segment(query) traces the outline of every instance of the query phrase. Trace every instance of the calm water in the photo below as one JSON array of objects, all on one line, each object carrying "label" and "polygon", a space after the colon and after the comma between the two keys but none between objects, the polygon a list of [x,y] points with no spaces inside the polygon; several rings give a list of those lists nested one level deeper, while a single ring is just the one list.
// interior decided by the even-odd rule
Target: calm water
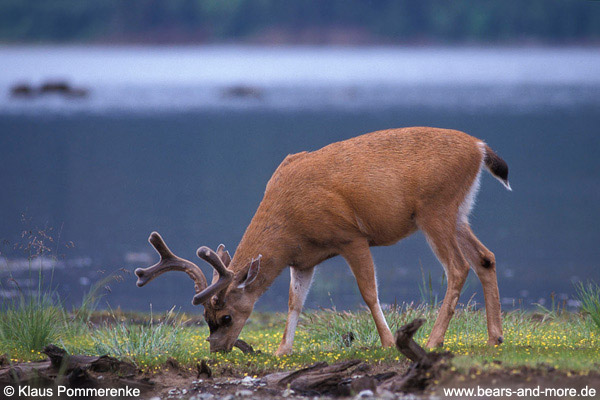
[{"label": "calm water", "polygon": [[[256,209],[271,173],[288,153],[310,150],[372,130],[417,125],[457,128],[487,141],[511,166],[511,194],[486,174],[471,223],[481,240],[497,254],[501,294],[506,305],[547,301],[553,291],[563,300],[573,296],[573,281],[592,279],[600,282],[599,256],[600,138],[597,131],[600,124],[600,53],[595,49],[371,49],[157,48],[0,48],[0,191],[0,239],[11,269],[29,267],[15,247],[24,228],[54,227],[52,250],[60,259],[43,265],[55,266],[54,281],[66,302],[77,302],[84,291],[107,272],[154,263],[155,255],[145,239],[152,230],[158,230],[177,254],[193,259],[197,246],[224,243],[233,250]],[[382,302],[419,301],[422,276],[432,274],[434,289],[439,292],[442,270],[419,233],[395,246],[375,249]],[[105,299],[112,305],[147,310],[151,301],[157,310],[177,305],[192,310],[193,283],[183,274],[174,274],[137,290],[132,275],[112,285]],[[351,274],[341,259],[335,258],[320,266],[307,306],[354,307],[362,303]],[[53,95],[28,100],[11,98],[8,88],[19,82],[40,83],[61,78],[89,90],[89,97],[70,100]],[[258,303],[260,308],[282,310],[287,307],[287,272]],[[461,300],[467,301],[473,293],[480,300],[480,285],[471,278]],[[248,97],[231,95],[232,86],[250,90]],[[11,286],[3,273],[3,295],[10,295]],[[28,280],[20,278],[21,286],[27,288]],[[22,223],[23,212],[30,222]]]}]

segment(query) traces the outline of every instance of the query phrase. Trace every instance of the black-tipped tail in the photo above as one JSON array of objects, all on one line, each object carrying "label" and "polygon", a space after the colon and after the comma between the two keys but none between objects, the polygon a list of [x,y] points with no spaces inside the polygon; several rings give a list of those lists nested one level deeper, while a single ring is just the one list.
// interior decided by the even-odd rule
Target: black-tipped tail
[{"label": "black-tipped tail", "polygon": [[511,187],[508,180],[508,173],[509,171],[507,163],[492,150],[489,146],[485,145],[485,154],[484,161],[487,168],[493,176],[497,178],[509,191],[513,191]]}]

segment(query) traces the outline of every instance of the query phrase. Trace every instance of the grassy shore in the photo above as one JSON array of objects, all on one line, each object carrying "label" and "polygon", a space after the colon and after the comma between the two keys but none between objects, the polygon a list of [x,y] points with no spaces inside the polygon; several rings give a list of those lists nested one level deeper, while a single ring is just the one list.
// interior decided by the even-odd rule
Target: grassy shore
[{"label": "grassy shore", "polygon": [[[22,309],[20,318],[37,318],[40,324],[31,321],[12,336],[6,323],[14,324],[19,318],[19,309],[11,316],[4,315],[0,332],[0,354],[6,354],[12,362],[33,361],[45,358],[41,351],[43,345],[52,343],[65,348],[70,354],[109,355],[132,362],[145,371],[160,371],[170,356],[192,370],[200,360],[206,359],[214,369],[241,375],[260,375],[272,371],[295,369],[321,361],[332,363],[343,360],[360,359],[376,365],[398,364],[404,358],[396,349],[382,349],[370,315],[367,311],[343,312],[332,310],[311,311],[305,314],[298,329],[293,354],[277,358],[274,354],[282,335],[285,318],[282,314],[254,313],[240,337],[253,346],[257,354],[244,354],[235,348],[231,353],[210,354],[207,341],[208,329],[197,316],[172,313],[157,315],[128,314],[119,311],[88,313],[85,319],[75,313],[66,313],[47,303],[38,305],[33,302]],[[584,375],[600,367],[600,330],[590,313],[545,310],[537,312],[525,311],[512,311],[504,314],[503,324],[505,342],[499,346],[490,347],[486,345],[487,338],[485,312],[467,305],[458,310],[447,331],[444,349],[456,354],[453,362],[456,369],[487,369],[548,366],[571,373]],[[437,309],[427,306],[405,306],[388,309],[386,316],[392,331],[415,318],[425,318],[427,323],[416,335],[416,340],[423,346],[431,329]],[[46,313],[31,314],[36,307],[46,307]],[[355,339],[349,344],[343,337],[351,331]],[[44,315],[50,316],[54,322],[49,325]],[[35,336],[37,340],[27,340],[28,336]]]}]

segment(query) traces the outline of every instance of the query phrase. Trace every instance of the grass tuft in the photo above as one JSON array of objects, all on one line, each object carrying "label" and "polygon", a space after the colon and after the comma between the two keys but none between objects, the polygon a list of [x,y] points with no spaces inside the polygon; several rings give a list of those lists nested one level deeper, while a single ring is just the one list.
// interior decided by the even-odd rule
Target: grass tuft
[{"label": "grass tuft", "polygon": [[[91,337],[93,344],[93,351],[97,354],[106,354],[121,359],[131,361],[141,368],[164,363],[170,357],[177,357],[180,350],[180,341],[182,334],[182,326],[178,323],[172,323],[176,320],[176,316],[171,310],[163,320],[156,322],[152,316],[148,324],[137,325],[128,323],[124,321],[113,323],[105,323],[103,327],[91,331]],[[115,321],[119,320],[114,316]]]},{"label": "grass tuft", "polygon": [[600,288],[597,283],[589,282],[585,285],[580,282],[576,287],[579,300],[581,303],[581,308],[585,313],[589,315],[594,323],[599,330],[600,328]]},{"label": "grass tuft", "polygon": [[11,359],[36,360],[44,357],[40,353],[45,346],[55,342],[65,330],[65,318],[62,308],[57,304],[50,292],[41,292],[29,297],[21,296],[16,299],[6,301],[1,305],[0,324],[0,347],[11,350]]}]

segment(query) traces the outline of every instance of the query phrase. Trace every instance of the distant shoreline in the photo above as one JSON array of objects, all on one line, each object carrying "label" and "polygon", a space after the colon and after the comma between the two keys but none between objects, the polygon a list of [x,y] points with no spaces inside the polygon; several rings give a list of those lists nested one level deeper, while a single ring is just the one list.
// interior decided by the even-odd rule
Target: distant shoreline
[{"label": "distant shoreline", "polygon": [[335,48],[376,48],[380,47],[391,48],[525,48],[595,48],[600,47],[600,39],[574,40],[541,40],[535,39],[483,41],[478,40],[464,41],[409,40],[404,41],[382,40],[347,40],[319,41],[271,40],[213,40],[209,41],[197,40],[153,40],[149,38],[106,38],[94,40],[70,40],[64,41],[42,40],[0,40],[0,47],[17,47],[21,46],[34,47],[52,46],[61,47],[245,47],[300,48],[305,47],[326,48],[330,47]]}]

